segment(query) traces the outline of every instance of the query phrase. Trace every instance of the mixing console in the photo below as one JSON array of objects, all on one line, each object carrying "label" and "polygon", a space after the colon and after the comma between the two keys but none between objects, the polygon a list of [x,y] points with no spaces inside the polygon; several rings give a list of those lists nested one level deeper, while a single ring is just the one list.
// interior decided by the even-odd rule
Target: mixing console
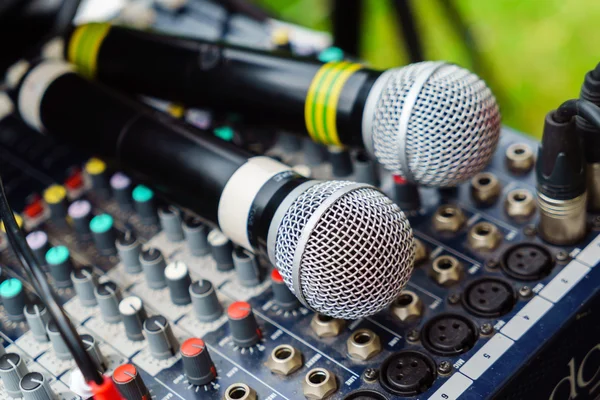
[{"label": "mixing console", "polygon": [[[49,279],[96,362],[130,398],[178,399],[389,399],[403,397],[422,399],[539,398],[566,399],[573,392],[592,398],[600,393],[598,366],[600,328],[597,322],[600,249],[600,219],[590,216],[591,229],[584,240],[571,247],[550,246],[536,235],[535,175],[532,171],[537,142],[510,129],[504,129],[495,155],[487,170],[454,190],[421,189],[421,208],[408,214],[417,242],[415,269],[404,293],[387,309],[363,320],[343,321],[317,314],[302,307],[267,261],[233,245],[229,239],[192,213],[162,199],[154,191],[97,159],[36,133],[11,116],[0,121],[0,167],[9,199],[21,216],[29,245],[47,270]],[[0,234],[1,285],[0,333],[6,353],[13,353],[11,363],[0,363],[0,400],[16,397],[50,399],[49,392],[61,399],[74,399],[83,394],[71,355],[24,276],[19,275],[18,262]],[[317,178],[349,179],[378,184],[394,200],[399,183],[358,153],[321,148],[304,139],[283,135],[267,153],[293,166],[298,172]],[[156,27],[189,33],[200,22],[198,9],[175,14],[158,7],[151,10]],[[202,111],[187,112],[192,123],[211,123]],[[14,385],[17,372],[31,371],[22,389]],[[546,365],[540,365],[535,358],[552,351],[557,349]],[[269,41],[256,26],[250,30],[259,40]],[[584,353],[574,353],[577,346],[586,346]]]}]

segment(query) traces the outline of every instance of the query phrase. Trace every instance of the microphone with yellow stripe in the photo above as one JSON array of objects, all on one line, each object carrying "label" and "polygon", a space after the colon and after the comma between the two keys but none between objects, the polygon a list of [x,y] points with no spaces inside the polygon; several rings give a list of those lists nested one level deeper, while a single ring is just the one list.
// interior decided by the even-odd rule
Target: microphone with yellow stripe
[{"label": "microphone with yellow stripe", "polygon": [[495,149],[500,133],[500,114],[495,98],[484,82],[474,74],[458,66],[442,62],[425,62],[385,71],[377,71],[349,61],[322,63],[312,58],[293,56],[286,52],[258,50],[191,38],[171,36],[101,23],[92,23],[75,27],[66,37],[65,55],[83,74],[128,92],[156,97],[190,106],[240,114],[246,124],[276,128],[308,135],[316,142],[329,145],[363,148],[389,171],[417,184],[440,187],[454,186],[472,177],[487,165]]}]

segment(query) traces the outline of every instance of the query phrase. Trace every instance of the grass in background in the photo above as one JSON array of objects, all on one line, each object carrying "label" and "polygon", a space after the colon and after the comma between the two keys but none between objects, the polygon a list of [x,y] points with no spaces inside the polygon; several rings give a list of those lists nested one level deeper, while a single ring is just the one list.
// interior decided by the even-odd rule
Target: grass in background
[{"label": "grass in background", "polygon": [[[585,73],[600,62],[600,1],[590,0],[455,0],[457,6],[473,32],[483,56],[501,91],[506,96],[500,104],[505,124],[539,137],[545,114],[563,101],[577,96]],[[401,38],[390,0],[364,0],[365,20],[361,43],[362,57],[375,68],[387,68],[405,64],[406,59]],[[469,59],[464,47],[434,0],[412,0],[428,59],[450,61],[470,68]],[[321,0],[259,0],[258,2],[276,13],[280,18],[319,30],[330,30],[329,2]]]}]

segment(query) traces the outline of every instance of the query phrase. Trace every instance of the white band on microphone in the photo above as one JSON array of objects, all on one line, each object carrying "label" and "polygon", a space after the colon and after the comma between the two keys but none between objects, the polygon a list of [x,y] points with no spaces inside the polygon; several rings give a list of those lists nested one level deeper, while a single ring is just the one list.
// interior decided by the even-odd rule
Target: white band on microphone
[{"label": "white band on microphone", "polygon": [[265,183],[279,173],[292,170],[289,167],[268,157],[258,156],[249,159],[247,163],[238,168],[228,181],[219,200],[218,213],[218,222],[222,232],[234,242],[243,247],[252,251],[252,247],[248,235],[248,221],[250,210],[256,196]]},{"label": "white band on microphone", "polygon": [[48,87],[60,76],[74,71],[73,67],[69,64],[59,61],[47,61],[33,68],[25,78],[19,92],[18,105],[19,111],[24,121],[28,124],[41,132],[45,131],[41,120],[40,111],[41,103],[44,95]]}]

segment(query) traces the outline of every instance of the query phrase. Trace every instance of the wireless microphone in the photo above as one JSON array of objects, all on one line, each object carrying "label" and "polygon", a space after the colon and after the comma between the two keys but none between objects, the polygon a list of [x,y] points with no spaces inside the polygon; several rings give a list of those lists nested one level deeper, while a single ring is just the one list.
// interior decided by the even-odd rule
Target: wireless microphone
[{"label": "wireless microphone", "polygon": [[469,179],[485,167],[494,153],[500,134],[500,113],[493,94],[483,81],[474,74],[460,67],[442,62],[424,62],[382,72],[366,68],[359,64],[345,61],[322,64],[314,59],[294,57],[288,54],[263,51],[195,39],[168,36],[101,23],[77,26],[66,38],[66,57],[86,75],[128,92],[157,97],[187,105],[241,114],[247,123],[273,127],[308,134],[315,141],[326,145],[363,147],[387,169],[411,182],[427,186],[443,187],[454,186]]},{"label": "wireless microphone", "polygon": [[113,159],[131,174],[149,183],[171,200],[196,212],[218,226],[232,241],[249,250],[264,253],[281,274],[286,284],[304,305],[316,311],[337,318],[354,319],[377,313],[397,297],[409,278],[413,268],[414,242],[411,228],[404,214],[389,198],[372,186],[344,181],[316,181],[301,177],[285,165],[263,156],[255,156],[204,131],[121,95],[75,73],[70,65],[54,61],[47,61],[30,68],[15,91],[18,112],[29,125],[106,158]]}]

